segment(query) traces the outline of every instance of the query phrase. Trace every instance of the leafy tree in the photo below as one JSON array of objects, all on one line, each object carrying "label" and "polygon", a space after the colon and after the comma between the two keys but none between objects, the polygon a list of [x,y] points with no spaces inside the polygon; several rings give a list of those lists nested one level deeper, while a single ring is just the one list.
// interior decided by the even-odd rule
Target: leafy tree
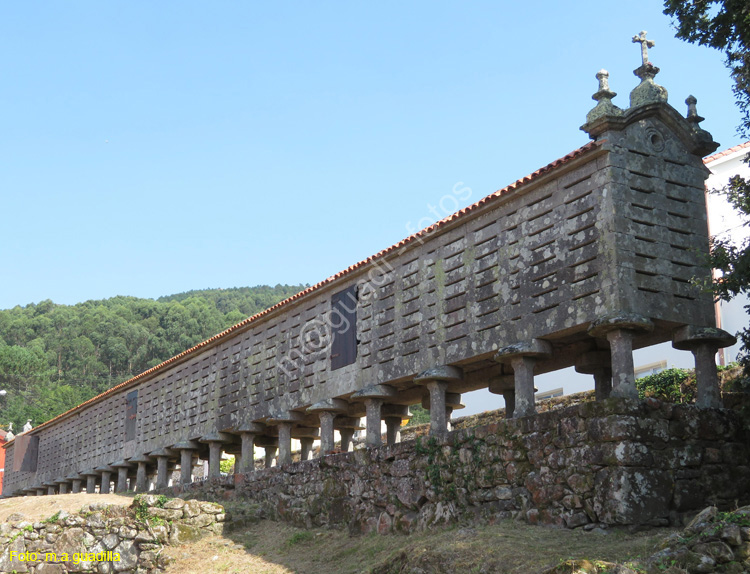
[{"label": "leafy tree", "polygon": [[34,304],[0,311],[0,389],[8,390],[8,395],[0,400],[0,425],[12,422],[18,431],[29,417],[36,426],[117,384],[160,363],[238,322],[304,289],[305,285],[294,286],[278,285],[240,288],[193,291],[154,300],[120,296],[105,300],[89,301],[71,306],[59,305],[49,300]]},{"label": "leafy tree", "polygon": [[[727,65],[735,84],[733,90],[743,118],[737,132],[744,137],[750,137],[750,4],[745,0],[665,0],[665,14],[673,17],[678,37],[689,42],[712,47],[725,53]],[[740,294],[750,293],[750,242],[736,243],[730,239],[713,239],[711,253],[711,265],[720,272],[720,277],[714,282],[713,291],[719,299],[727,301]],[[728,180],[727,185],[716,192],[723,194],[734,208],[745,217],[745,226],[750,226],[750,183],[737,175]],[[742,354],[740,361],[747,377],[750,381],[750,331],[746,327],[738,335],[742,343]],[[744,160],[750,163],[750,154]],[[745,308],[750,313],[750,305]]]}]

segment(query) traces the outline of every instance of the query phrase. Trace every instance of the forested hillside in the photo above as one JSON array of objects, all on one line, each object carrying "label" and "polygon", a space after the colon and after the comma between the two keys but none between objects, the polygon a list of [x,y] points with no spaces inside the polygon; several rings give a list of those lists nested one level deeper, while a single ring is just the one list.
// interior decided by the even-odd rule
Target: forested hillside
[{"label": "forested hillside", "polygon": [[5,428],[12,421],[17,433],[29,417],[35,426],[119,383],[150,368],[256,313],[304,289],[306,285],[240,288],[191,291],[153,300],[120,296],[105,300],[89,301],[71,306],[56,304],[49,300],[7,310],[0,310],[0,389],[7,390],[7,395],[0,398],[0,427]]}]

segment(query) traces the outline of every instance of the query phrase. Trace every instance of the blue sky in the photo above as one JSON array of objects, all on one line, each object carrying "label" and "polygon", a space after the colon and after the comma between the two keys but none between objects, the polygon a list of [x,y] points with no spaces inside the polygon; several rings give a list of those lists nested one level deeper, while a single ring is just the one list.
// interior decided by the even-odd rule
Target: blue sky
[{"label": "blue sky", "polygon": [[586,143],[588,137],[578,129],[592,105],[598,69],[608,68],[616,103],[625,108],[641,53],[630,37],[645,29],[656,42],[650,60],[663,70],[656,80],[670,91],[670,102],[682,113],[686,96],[695,94],[704,125],[725,148],[741,142],[734,130],[740,119],[720,53],[678,41],[658,1],[501,2],[313,3],[181,2],[5,2],[0,10],[0,309],[47,299],[66,304],[118,295],[154,297],[191,289],[285,283],[315,283],[409,234],[409,228],[435,219],[428,206],[437,206],[460,182],[461,208]]}]

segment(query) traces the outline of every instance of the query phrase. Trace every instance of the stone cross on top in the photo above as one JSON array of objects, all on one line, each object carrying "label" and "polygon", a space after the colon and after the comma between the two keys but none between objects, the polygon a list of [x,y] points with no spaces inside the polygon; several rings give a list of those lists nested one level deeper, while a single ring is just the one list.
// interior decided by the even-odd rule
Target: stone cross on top
[{"label": "stone cross on top", "polygon": [[655,42],[646,38],[647,31],[641,31],[639,35],[637,35],[632,38],[632,43],[641,43],[642,61],[643,66],[647,66],[649,62],[648,55],[648,48],[652,48],[655,46]]}]

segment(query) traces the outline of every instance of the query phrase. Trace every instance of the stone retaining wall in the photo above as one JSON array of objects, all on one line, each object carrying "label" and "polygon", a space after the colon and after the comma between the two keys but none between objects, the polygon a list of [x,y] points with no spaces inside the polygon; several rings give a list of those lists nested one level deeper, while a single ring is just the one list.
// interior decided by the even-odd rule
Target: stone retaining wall
[{"label": "stone retaining wall", "polygon": [[[42,522],[28,522],[21,513],[12,515],[0,527],[0,573],[63,574],[68,572],[105,574],[120,573],[154,574],[164,569],[169,560],[162,552],[163,546],[195,541],[207,533],[222,533],[226,516],[222,506],[211,502],[187,501],[176,499],[167,500],[151,495],[143,495],[135,500],[130,508],[115,505],[95,504],[84,507],[80,513],[72,514],[62,511]],[[37,553],[37,560],[20,560],[10,554],[14,551],[20,554]],[[93,561],[82,555],[100,555]],[[116,552],[120,561],[100,558],[113,558]]]},{"label": "stone retaining wall", "polygon": [[491,520],[512,518],[549,525],[592,528],[594,524],[633,525],[675,525],[710,503],[724,508],[747,502],[750,495],[750,452],[747,429],[736,411],[705,409],[650,400],[643,402],[611,398],[603,402],[589,402],[528,417],[452,432],[442,444],[422,438],[379,448],[358,450],[233,477],[234,484],[227,480],[175,488],[187,497],[234,498],[260,503],[265,516],[303,526],[322,525],[348,526],[353,532],[410,531],[473,516]]}]

